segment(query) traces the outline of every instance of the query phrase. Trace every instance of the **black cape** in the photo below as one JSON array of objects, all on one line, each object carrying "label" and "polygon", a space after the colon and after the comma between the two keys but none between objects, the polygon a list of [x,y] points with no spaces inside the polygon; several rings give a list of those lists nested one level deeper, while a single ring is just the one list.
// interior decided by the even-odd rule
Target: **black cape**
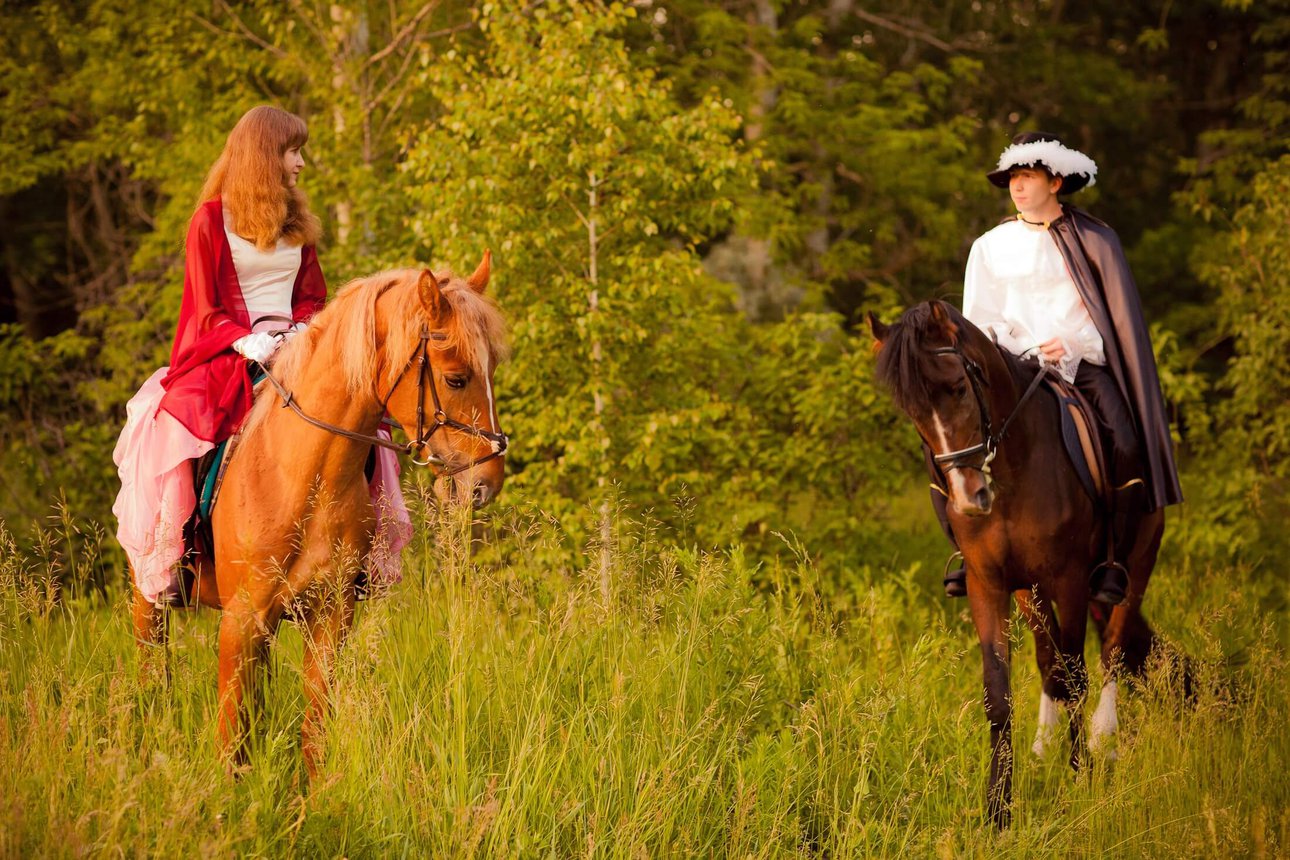
[{"label": "black cape", "polygon": [[1062,217],[1053,222],[1049,231],[1058,245],[1085,305],[1102,338],[1108,367],[1112,372],[1135,418],[1148,486],[1147,503],[1151,510],[1183,501],[1159,377],[1137,289],[1116,233],[1107,224],[1067,204]]}]

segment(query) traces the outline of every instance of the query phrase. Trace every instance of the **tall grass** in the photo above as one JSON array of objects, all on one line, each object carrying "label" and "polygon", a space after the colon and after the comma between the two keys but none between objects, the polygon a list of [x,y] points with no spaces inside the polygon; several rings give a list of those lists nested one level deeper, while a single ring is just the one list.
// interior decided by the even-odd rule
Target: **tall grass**
[{"label": "tall grass", "polygon": [[565,543],[556,524],[515,514],[487,553],[472,550],[467,525],[440,521],[408,552],[405,581],[384,598],[364,604],[342,660],[324,771],[309,785],[300,771],[301,639],[290,624],[278,634],[265,709],[258,716],[250,770],[229,778],[216,755],[214,734],[217,613],[175,613],[168,684],[141,681],[122,588],[59,590],[50,565],[100,570],[95,532],[65,517],[34,553],[0,532],[0,849],[4,856],[161,855],[564,857],[775,856],[1285,856],[1290,850],[1290,687],[1286,682],[1284,605],[1261,618],[1276,597],[1246,570],[1204,571],[1194,561],[1161,573],[1147,604],[1154,623],[1190,651],[1197,678],[1195,700],[1183,706],[1164,663],[1122,699],[1118,759],[1072,775],[1060,747],[1042,761],[1029,756],[1039,689],[1030,646],[1016,623],[1017,770],[1013,827],[998,835],[982,822],[988,735],[980,703],[980,660],[964,605],[941,600],[934,577],[901,560],[825,583],[804,553],[757,567],[736,550],[710,553],[669,546],[639,522],[622,515],[614,522],[609,590],[601,582],[599,548],[581,565],[552,549]]}]

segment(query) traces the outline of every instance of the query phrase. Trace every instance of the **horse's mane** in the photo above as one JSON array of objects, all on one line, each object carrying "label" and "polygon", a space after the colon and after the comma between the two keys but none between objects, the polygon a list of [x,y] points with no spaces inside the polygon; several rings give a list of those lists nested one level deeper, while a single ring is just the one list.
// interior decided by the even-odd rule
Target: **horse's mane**
[{"label": "horse's mane", "polygon": [[[934,332],[939,332],[940,326],[932,317],[932,302],[925,302],[906,310],[899,320],[889,326],[886,338],[877,357],[876,376],[890,391],[897,406],[907,412],[914,406],[932,400],[924,365],[931,346],[928,342]],[[998,349],[1014,379],[1027,384],[1037,370],[1036,366],[1022,361],[1005,350]],[[966,332],[976,327],[956,309],[947,303],[941,302],[950,320],[959,332]]]},{"label": "horse's mane", "polygon": [[[340,354],[327,359],[338,364],[349,393],[368,393],[378,397],[390,388],[404,368],[404,360],[417,350],[425,318],[417,287],[422,269],[389,270],[349,282],[340,289],[333,300],[314,316],[306,330],[281,347],[270,369],[288,391],[310,372],[323,335],[334,331]],[[435,331],[443,337],[429,340],[430,348],[455,351],[477,372],[487,373],[510,354],[504,317],[491,298],[474,290],[465,280],[448,271],[434,273],[450,311]],[[271,388],[258,396],[243,430],[244,436],[257,426],[279,398]],[[386,333],[383,350],[386,357],[384,377],[378,380],[377,303],[389,292],[383,304]]]},{"label": "horse's mane", "polygon": [[[890,325],[877,357],[876,374],[878,380],[888,388],[897,407],[907,412],[913,407],[931,401],[931,394],[923,366],[929,336],[932,331],[939,331],[940,325],[933,319],[931,302],[924,302],[906,310],[898,320]],[[943,303],[953,323],[958,327],[964,321],[960,313],[951,306]]]}]

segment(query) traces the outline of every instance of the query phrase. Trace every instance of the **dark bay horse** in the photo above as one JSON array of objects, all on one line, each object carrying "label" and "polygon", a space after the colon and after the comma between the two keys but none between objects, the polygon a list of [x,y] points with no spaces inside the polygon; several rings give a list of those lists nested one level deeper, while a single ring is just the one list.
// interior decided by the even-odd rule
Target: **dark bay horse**
[{"label": "dark bay horse", "polygon": [[991,728],[992,759],[987,800],[988,815],[998,827],[1008,824],[1013,756],[1008,633],[1011,597],[1015,594],[1034,636],[1043,689],[1035,751],[1040,752],[1057,727],[1059,701],[1070,713],[1071,764],[1078,769],[1083,759],[1082,715],[1087,686],[1084,645],[1090,607],[1102,637],[1102,667],[1106,679],[1092,725],[1092,745],[1104,745],[1116,730],[1117,677],[1121,671],[1140,672],[1155,637],[1139,611],[1164,530],[1163,510],[1146,514],[1127,562],[1131,580],[1127,601],[1108,613],[1102,604],[1090,606],[1089,573],[1106,556],[1103,518],[1082,486],[1062,444],[1056,401],[1043,390],[1030,390],[1037,369],[1006,353],[951,306],[934,300],[907,310],[897,322],[886,326],[871,314],[868,321],[878,347],[877,374],[935,454],[941,456],[948,483],[950,525],[966,562],[969,604],[983,655],[985,711]]},{"label": "dark bay horse", "polygon": [[[219,739],[230,763],[244,763],[249,701],[275,631],[289,612],[305,634],[303,673],[307,701],[301,748],[311,776],[321,762],[323,724],[328,708],[331,666],[353,618],[357,579],[372,551],[376,517],[364,468],[374,444],[402,448],[417,462],[437,467],[436,494],[479,507],[494,497],[503,485],[506,438],[499,428],[492,389],[494,368],[506,355],[505,328],[499,311],[484,293],[491,273],[488,253],[469,279],[414,269],[385,272],[349,283],[274,359],[269,372],[278,389],[262,390],[246,419],[212,516],[214,558],[195,559],[192,604],[222,609],[219,642]],[[161,643],[167,633],[161,612],[135,589],[133,616],[140,643]],[[404,447],[377,438],[378,428],[387,412],[404,427],[411,441]]]}]

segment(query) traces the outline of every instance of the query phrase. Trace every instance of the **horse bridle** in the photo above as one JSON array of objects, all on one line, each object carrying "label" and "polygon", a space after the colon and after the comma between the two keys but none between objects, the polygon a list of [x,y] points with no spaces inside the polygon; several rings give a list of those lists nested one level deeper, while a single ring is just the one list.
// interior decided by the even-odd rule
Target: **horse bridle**
[{"label": "horse bridle", "polygon": [[[435,468],[439,477],[449,477],[504,455],[510,441],[505,433],[489,431],[451,419],[443,409],[435,382],[428,344],[430,340],[446,340],[448,335],[437,331],[433,332],[423,324],[417,348],[405,363],[402,370],[380,403],[381,413],[385,415],[389,400],[415,360],[418,364],[417,375],[418,396],[417,405],[417,432],[414,438],[402,445],[376,435],[361,434],[318,419],[306,413],[294,399],[294,394],[288,390],[264,367],[266,376],[283,400],[283,408],[289,407],[307,423],[336,435],[408,454],[415,464]],[[428,442],[443,427],[488,441],[492,449],[489,454],[449,470],[442,469],[448,464],[444,459],[428,451]],[[428,387],[434,407],[433,422],[426,422],[425,392]],[[425,460],[416,459],[418,448],[424,454]]]},{"label": "horse bridle", "polygon": [[[988,402],[982,392],[982,387],[989,385],[981,365],[955,345],[930,350],[933,355],[955,355],[961,360],[977,405],[980,422],[981,442],[971,446],[942,454],[933,455],[933,461],[947,471],[955,469],[972,469],[980,472],[985,476],[987,483],[991,480],[991,465],[1011,423],[1047,376],[1048,366],[1041,363],[1039,370],[1002,424],[997,434],[993,432]],[[978,455],[984,455],[979,466],[967,462]]]}]

